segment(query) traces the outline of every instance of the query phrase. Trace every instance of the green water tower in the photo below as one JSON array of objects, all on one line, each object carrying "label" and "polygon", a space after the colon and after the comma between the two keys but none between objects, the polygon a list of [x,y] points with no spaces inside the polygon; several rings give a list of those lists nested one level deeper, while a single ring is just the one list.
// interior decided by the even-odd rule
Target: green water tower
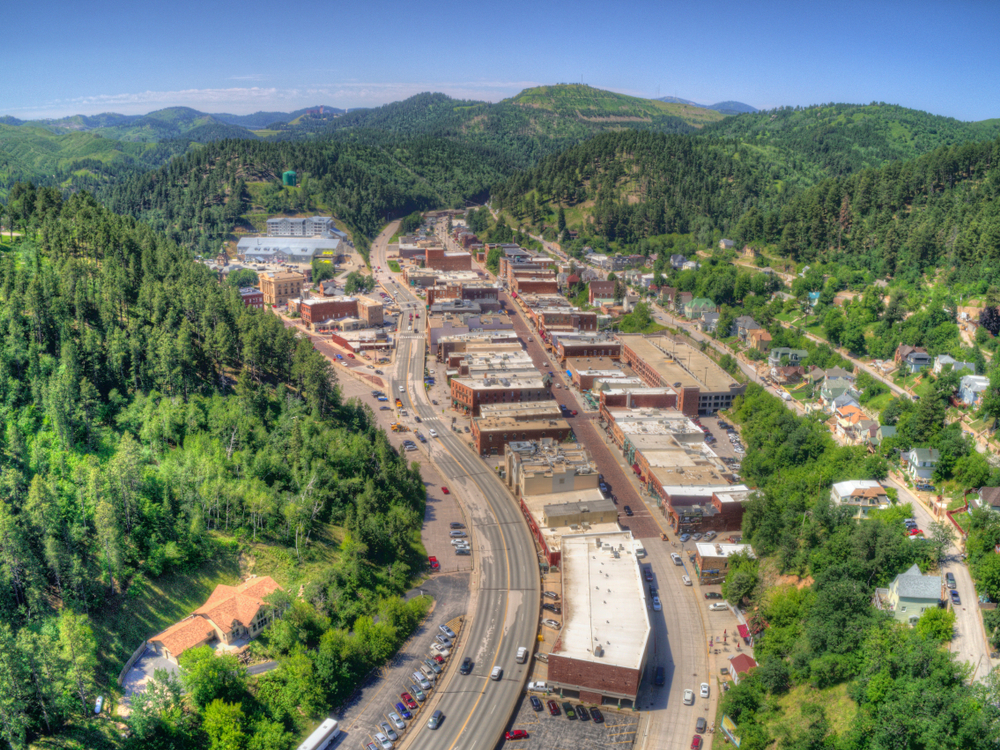
[{"label": "green water tower", "polygon": [[292,170],[288,170],[283,173],[282,177],[282,181],[284,186],[294,187],[296,184],[296,172]]}]

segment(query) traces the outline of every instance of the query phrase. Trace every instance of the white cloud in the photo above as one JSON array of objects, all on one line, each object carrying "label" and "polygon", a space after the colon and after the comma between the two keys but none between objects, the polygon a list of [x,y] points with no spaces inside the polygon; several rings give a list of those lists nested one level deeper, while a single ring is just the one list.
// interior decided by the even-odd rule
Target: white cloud
[{"label": "white cloud", "polygon": [[[495,102],[513,95],[525,88],[540,85],[532,81],[490,81],[416,82],[363,82],[355,81],[316,83],[294,88],[262,87],[241,87],[169,90],[95,95],[55,100],[3,112],[21,117],[57,117],[113,111],[129,114],[141,114],[170,106],[187,106],[205,111],[225,111],[240,114],[272,109],[289,110],[320,104],[348,108],[380,105],[401,100],[422,92],[440,92],[459,99],[475,99]],[[229,80],[256,80],[258,76],[234,76]]]}]

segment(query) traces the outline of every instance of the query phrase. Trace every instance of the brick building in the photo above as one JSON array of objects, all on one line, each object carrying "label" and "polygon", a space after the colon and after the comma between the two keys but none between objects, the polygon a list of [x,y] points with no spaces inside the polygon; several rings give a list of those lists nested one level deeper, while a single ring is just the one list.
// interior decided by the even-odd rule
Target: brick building
[{"label": "brick building", "polygon": [[476,281],[478,282],[449,282],[437,284],[427,288],[426,304],[431,305],[446,300],[460,300],[477,303],[483,312],[492,312],[500,310],[499,289],[495,283]]},{"label": "brick building", "polygon": [[500,378],[468,379],[456,378],[451,381],[451,395],[453,407],[461,409],[467,414],[479,416],[480,404],[510,403],[548,400],[552,398],[551,392],[540,377],[533,378]]},{"label": "brick building", "polygon": [[304,274],[297,272],[264,272],[259,274],[259,280],[264,304],[269,306],[284,305],[291,299],[301,297],[306,279]]},{"label": "brick building", "polygon": [[528,294],[559,294],[558,282],[554,273],[550,276],[536,275],[527,276],[523,275],[515,276],[510,286],[513,291],[521,295]]},{"label": "brick building", "polygon": [[242,287],[239,291],[245,306],[259,309],[263,309],[264,303],[263,294],[260,289],[252,287]]},{"label": "brick building", "polygon": [[696,543],[695,563],[700,585],[708,585],[720,583],[725,577],[729,570],[728,562],[730,557],[739,554],[744,554],[754,558],[754,552],[749,544],[731,544],[706,542]]},{"label": "brick building", "polygon": [[715,485],[666,485],[658,483],[651,487],[661,499],[661,511],[677,534],[713,531],[720,533],[740,532],[743,513],[752,493],[745,485],[728,485],[723,482]]},{"label": "brick building", "polygon": [[466,252],[461,252],[447,251],[442,247],[427,247],[425,253],[425,267],[429,269],[448,271],[455,271],[470,270],[472,266],[472,257],[470,253]]},{"label": "brick building", "polygon": [[[568,690],[578,693],[580,702],[599,705],[608,700],[626,701],[634,705],[648,660],[652,628],[640,566],[634,550],[641,545],[627,530],[614,533],[582,533],[563,537],[561,570],[563,594],[563,625],[556,647],[548,656],[547,682],[563,694]],[[601,586],[592,585],[595,580],[601,580]]]},{"label": "brick building", "polygon": [[506,445],[514,441],[533,441],[549,438],[560,443],[570,436],[572,429],[567,421],[561,417],[525,420],[508,417],[481,417],[472,419],[471,433],[476,450],[482,456],[502,454]]},{"label": "brick building", "polygon": [[581,311],[572,309],[570,310],[545,310],[538,315],[537,328],[543,336],[552,336],[555,332],[570,331],[597,332],[597,313],[593,311]]},{"label": "brick building", "polygon": [[622,358],[650,387],[671,387],[679,393],[678,408],[687,416],[709,415],[731,406],[733,398],[743,394],[747,387],[738,383],[709,357],[696,349],[661,335],[622,334],[619,338],[623,345]]},{"label": "brick building", "polygon": [[354,318],[358,319],[361,327],[377,327],[383,324],[383,307],[381,303],[371,299],[362,297],[320,297],[299,300],[296,304],[297,309],[307,327],[314,329],[320,324],[335,320]]},{"label": "brick building", "polygon": [[622,348],[621,343],[610,338],[603,334],[551,332],[550,339],[553,354],[561,363],[569,358],[590,357],[608,357],[615,360],[620,360]]},{"label": "brick building", "polygon": [[614,299],[615,281],[592,281],[588,286],[588,299],[590,305],[595,306],[605,303],[613,303]]}]

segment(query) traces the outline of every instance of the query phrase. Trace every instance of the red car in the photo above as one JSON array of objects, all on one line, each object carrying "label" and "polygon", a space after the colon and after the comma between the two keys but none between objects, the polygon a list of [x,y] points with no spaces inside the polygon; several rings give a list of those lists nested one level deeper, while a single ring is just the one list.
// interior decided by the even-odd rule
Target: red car
[{"label": "red car", "polygon": [[434,661],[442,665],[445,661],[444,657],[439,654],[437,654],[432,657]]},{"label": "red car", "polygon": [[437,556],[428,556],[429,567],[433,570],[439,569],[440,565],[436,557]]},{"label": "red car", "polygon": [[575,410],[573,410],[570,412],[573,417],[577,416],[578,412]]},{"label": "red car", "polygon": [[509,741],[511,740],[528,739],[528,731],[521,729],[514,729],[516,730],[509,731],[505,733],[505,739]]},{"label": "red car", "polygon": [[348,353],[347,356],[349,358],[354,359],[355,357],[356,356],[351,353]]},{"label": "red car", "polygon": [[918,535],[924,533],[918,528],[914,528],[909,530],[908,534],[910,535],[908,536],[913,536]]},{"label": "red car", "polygon": [[551,715],[556,716],[560,715],[560,710],[558,704],[553,700],[548,700],[547,705],[548,709]]},{"label": "red car", "polygon": [[442,486],[441,489],[442,493],[448,495],[446,494],[450,494],[448,487],[444,486]]},{"label": "red car", "polygon": [[698,735],[694,735],[691,745],[691,750],[699,750],[702,746],[702,738]]},{"label": "red car", "polygon": [[409,709],[414,710],[418,708],[417,704],[410,694],[406,692],[400,693],[400,697],[405,704]]}]

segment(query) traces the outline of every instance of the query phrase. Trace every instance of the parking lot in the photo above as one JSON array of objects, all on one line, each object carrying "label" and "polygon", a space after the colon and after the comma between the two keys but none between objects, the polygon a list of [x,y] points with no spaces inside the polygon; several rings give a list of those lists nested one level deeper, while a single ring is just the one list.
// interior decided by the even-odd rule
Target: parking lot
[{"label": "parking lot", "polygon": [[[544,748],[548,750],[606,750],[610,745],[626,750],[634,744],[640,715],[628,710],[620,712],[607,707],[600,708],[606,721],[597,725],[592,721],[568,720],[561,708],[563,700],[553,697],[560,706],[560,715],[552,716],[544,705],[549,698],[538,695],[543,703],[543,711],[534,712],[527,696],[522,697],[507,730],[522,729],[528,731],[528,737],[522,740],[501,742],[500,747],[513,748]],[[578,705],[578,701],[571,701],[574,707]]]}]

